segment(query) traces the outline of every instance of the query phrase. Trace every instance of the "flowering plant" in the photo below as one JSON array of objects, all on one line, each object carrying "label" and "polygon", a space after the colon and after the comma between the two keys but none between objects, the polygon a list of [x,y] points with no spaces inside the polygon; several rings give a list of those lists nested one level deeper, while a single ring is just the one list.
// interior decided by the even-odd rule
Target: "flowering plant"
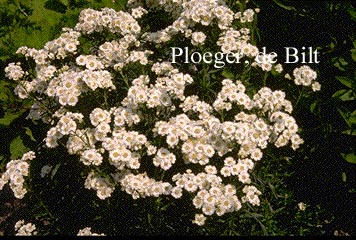
[{"label": "flowering plant", "polygon": [[[224,0],[149,0],[145,1],[128,1],[127,11],[116,11],[107,7],[100,10],[86,9],[80,13],[79,21],[74,28],[64,28],[61,35],[38,50],[22,46],[17,52],[24,55],[30,64],[28,69],[19,63],[10,63],[5,71],[8,78],[18,82],[15,92],[21,99],[32,98],[34,102],[27,118],[34,120],[42,120],[49,128],[43,144],[48,148],[65,147],[69,154],[78,156],[78,160],[86,167],[85,188],[94,190],[99,199],[109,198],[114,191],[124,191],[135,199],[166,195],[175,200],[188,195],[197,211],[192,222],[203,226],[207,217],[213,215],[220,216],[240,210],[244,204],[259,205],[262,192],[257,189],[250,175],[259,161],[263,159],[265,149],[274,146],[278,148],[290,145],[294,151],[304,142],[299,135],[296,120],[292,117],[293,106],[283,90],[272,90],[267,84],[267,78],[284,78],[304,87],[311,87],[313,91],[320,90],[320,85],[316,80],[316,72],[306,65],[296,68],[291,75],[283,72],[283,65],[270,63],[268,58],[263,56],[253,42],[251,29],[259,9],[247,9],[244,1],[228,5]],[[188,47],[195,50],[238,54],[244,64],[233,64],[220,69],[206,63],[188,64],[178,61],[172,62],[170,54],[172,47]],[[0,189],[10,180],[17,182],[13,164],[9,164],[6,173],[1,176]],[[42,178],[51,171],[51,167],[43,163]],[[163,15],[159,22],[153,21],[155,11]],[[16,188],[15,196],[21,198],[25,193]]]}]

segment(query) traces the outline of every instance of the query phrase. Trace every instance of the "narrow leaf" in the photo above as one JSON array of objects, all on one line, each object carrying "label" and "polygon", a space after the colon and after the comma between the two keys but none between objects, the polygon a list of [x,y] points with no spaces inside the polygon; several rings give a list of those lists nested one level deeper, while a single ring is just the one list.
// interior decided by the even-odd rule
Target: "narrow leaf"
[{"label": "narrow leaf", "polygon": [[27,131],[25,132],[27,136],[28,135],[32,141],[36,142],[36,140],[33,136],[31,129],[29,127],[25,127],[23,128]]},{"label": "narrow leaf", "polygon": [[234,74],[230,72],[224,70],[221,75],[226,78],[230,79],[234,79]]},{"label": "narrow leaf", "polygon": [[342,181],[345,182],[347,181],[347,177],[345,172],[342,172]]},{"label": "narrow leaf", "polygon": [[351,51],[351,55],[352,59],[356,62],[356,49],[352,49]]},{"label": "narrow leaf", "polygon": [[59,162],[52,171],[51,174],[51,179],[52,181],[54,177],[58,170],[61,165]]},{"label": "narrow leaf", "polygon": [[336,76],[336,79],[341,82],[341,83],[349,88],[352,88],[353,81],[354,80],[346,77],[338,76]]},{"label": "narrow leaf", "polygon": [[337,98],[343,101],[348,101],[355,100],[355,96],[354,98],[352,90],[343,89],[341,90],[340,90],[336,92],[332,95],[333,98]]},{"label": "narrow leaf", "polygon": [[341,152],[342,157],[348,162],[351,163],[356,164],[356,155],[353,153],[346,154],[342,153]]},{"label": "narrow leaf", "polygon": [[280,0],[273,0],[273,2],[277,4],[279,6],[289,11],[291,10],[296,11],[295,7],[291,6],[284,5]]}]

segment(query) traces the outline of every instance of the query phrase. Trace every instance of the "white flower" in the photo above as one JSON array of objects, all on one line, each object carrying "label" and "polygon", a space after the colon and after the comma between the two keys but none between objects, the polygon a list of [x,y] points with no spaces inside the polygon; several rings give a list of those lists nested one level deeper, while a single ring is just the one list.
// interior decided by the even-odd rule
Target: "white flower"
[{"label": "white flower", "polygon": [[315,91],[320,91],[321,90],[321,86],[319,82],[314,82],[312,85],[312,89],[315,93]]},{"label": "white flower", "polygon": [[[261,160],[265,151],[270,145],[280,147],[290,144],[294,151],[304,142],[298,134],[298,124],[291,115],[293,109],[292,102],[288,101],[288,93],[266,87],[258,89],[245,85],[238,71],[232,79],[220,79],[221,89],[214,88],[215,93],[195,91],[203,81],[210,79],[212,72],[210,68],[203,78],[196,65],[186,65],[183,55],[179,64],[169,63],[167,41],[171,46],[180,37],[179,42],[191,42],[195,50],[219,49],[223,52],[250,58],[252,68],[258,67],[267,72],[273,70],[294,81],[295,85],[310,86],[313,91],[319,91],[321,87],[315,71],[306,65],[294,69],[292,76],[284,73],[282,64],[270,64],[268,57],[261,56],[259,49],[251,43],[251,24],[241,24],[248,27],[236,27],[239,23],[252,22],[258,9],[242,9],[235,14],[224,1],[206,0],[173,0],[145,1],[145,10],[141,1],[128,0],[128,12],[104,8],[100,10],[86,9],[80,12],[79,21],[73,29],[65,28],[59,37],[49,42],[40,50],[22,46],[17,52],[35,63],[36,67],[27,73],[19,63],[10,63],[5,69],[6,77],[18,82],[14,91],[22,99],[35,96],[28,118],[32,120],[41,120],[50,126],[44,141],[47,147],[54,148],[61,145],[71,154],[77,155],[89,173],[84,184],[85,188],[94,190],[99,199],[109,199],[117,186],[134,199],[167,195],[177,198],[197,192],[192,204],[204,214],[195,214],[194,223],[200,226],[204,225],[206,217],[215,214],[219,216],[241,209],[243,203],[259,205],[261,192],[251,184],[250,173],[254,170],[255,162]],[[8,183],[17,198],[23,198],[27,191],[24,186],[31,165],[27,162],[35,157],[34,152],[29,152],[20,159],[10,161],[0,179],[0,190]],[[138,20],[156,10],[165,11],[173,23],[153,32],[145,24],[147,19]],[[87,46],[82,46],[94,36],[102,40],[108,32],[110,37],[108,41],[93,41]],[[51,172],[51,166],[45,165],[41,170],[41,178]],[[78,235],[94,235],[89,227],[78,231]],[[211,37],[214,33],[209,28],[213,25],[218,27],[218,36]],[[201,95],[206,99],[217,96],[207,102],[200,99]],[[16,224],[17,231],[23,225],[23,221]],[[163,183],[158,177],[169,180]],[[200,47],[209,42],[210,46]],[[31,68],[31,63],[23,66]],[[232,181],[240,186],[232,186]],[[210,67],[219,67],[215,63]],[[23,228],[24,233],[30,232]],[[187,169],[191,165],[193,170]]]},{"label": "white flower", "polygon": [[200,225],[198,226],[203,226],[205,224],[206,218],[203,214],[195,214],[195,218],[192,222],[195,224]]},{"label": "white flower", "polygon": [[20,220],[16,222],[15,226],[16,236],[28,236],[37,235],[36,226],[34,224],[30,223],[24,224],[24,220]]},{"label": "white flower", "polygon": [[173,147],[178,144],[178,140],[179,140],[177,136],[173,134],[168,134],[167,139],[167,141],[166,139],[168,145],[172,147]]},{"label": "white flower", "polygon": [[202,208],[202,210],[204,214],[209,216],[213,214],[215,211],[215,205],[209,204],[204,204]]},{"label": "white flower", "polygon": [[80,160],[86,165],[90,165],[92,164],[97,166],[101,164],[103,159],[102,155],[99,153],[98,153],[96,149],[88,149],[90,150],[86,150],[83,152]]},{"label": "white flower", "polygon": [[306,207],[306,204],[302,202],[300,202],[299,204],[298,202],[298,207],[300,211],[305,211]]},{"label": "white flower", "polygon": [[177,198],[181,198],[182,194],[182,188],[178,187],[173,187],[171,190],[171,194],[174,198],[179,199]]},{"label": "white flower", "polygon": [[205,39],[206,39],[206,35],[202,32],[196,32],[192,33],[192,44],[195,45],[201,44],[204,43]]},{"label": "white flower", "polygon": [[76,59],[76,63],[81,66],[85,66],[87,64],[87,60],[86,56],[82,55],[78,56]]},{"label": "white flower", "polygon": [[5,76],[10,79],[16,81],[20,80],[25,74],[21,67],[21,65],[18,61],[18,63],[10,63],[5,69]]}]

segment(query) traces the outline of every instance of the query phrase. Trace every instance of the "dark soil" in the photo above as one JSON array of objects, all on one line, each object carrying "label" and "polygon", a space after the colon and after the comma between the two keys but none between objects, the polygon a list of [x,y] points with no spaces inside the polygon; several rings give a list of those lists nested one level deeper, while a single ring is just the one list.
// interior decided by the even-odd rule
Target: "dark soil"
[{"label": "dark soil", "polygon": [[[10,235],[14,235],[15,234],[14,230],[14,226],[17,221],[20,220],[20,213],[25,209],[27,205],[25,204],[23,200],[15,198],[9,186],[5,186],[3,190],[1,191],[0,192],[0,204],[1,202],[0,209],[0,236]],[[14,224],[9,224],[12,223]]]}]

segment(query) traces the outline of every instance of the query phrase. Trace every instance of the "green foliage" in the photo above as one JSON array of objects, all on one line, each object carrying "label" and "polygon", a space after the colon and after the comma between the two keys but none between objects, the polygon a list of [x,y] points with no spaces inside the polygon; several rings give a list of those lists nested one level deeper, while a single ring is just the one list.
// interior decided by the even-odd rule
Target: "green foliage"
[{"label": "green foliage", "polygon": [[24,153],[31,150],[24,146],[24,145],[22,140],[20,136],[18,136],[11,142],[10,147],[11,159],[17,159],[21,157]]},{"label": "green foliage", "polygon": [[345,154],[341,153],[342,157],[348,162],[356,164],[356,155],[353,153]]},{"label": "green foliage", "polygon": [[[41,48],[47,42],[57,36],[63,27],[73,27],[77,21],[81,9],[86,8],[90,8],[99,9],[103,7],[110,7],[116,9],[120,9],[126,4],[124,0],[113,1],[111,0],[93,0],[89,1],[83,0],[40,0],[36,1],[28,0],[0,0],[0,16],[1,20],[0,29],[0,67],[2,70],[0,74],[0,134],[6,137],[0,151],[1,161],[8,160],[12,154],[9,147],[11,142],[19,137],[26,138],[31,131],[29,127],[32,123],[25,120],[25,118],[31,105],[31,101],[21,101],[14,95],[13,90],[16,84],[5,79],[3,70],[8,62],[15,61],[23,61],[15,53],[18,48],[22,46],[26,46],[36,48]],[[22,125],[27,128],[25,133],[18,125]],[[1,162],[0,166],[3,166],[5,162]]]},{"label": "green foliage", "polygon": [[[343,226],[353,233],[354,217],[349,211],[355,212],[355,165],[344,158],[350,160],[355,153],[356,146],[354,117],[355,105],[355,31],[356,27],[354,15],[356,7],[353,1],[304,1],[282,0],[274,1],[275,4],[270,4],[265,1],[252,1],[262,9],[259,18],[259,24],[261,40],[268,48],[280,54],[285,46],[301,47],[306,46],[314,46],[318,48],[320,53],[320,63],[314,66],[319,69],[318,78],[322,86],[320,94],[301,99],[295,110],[298,115],[304,143],[301,150],[302,154],[295,159],[296,164],[295,169],[301,177],[295,176],[289,185],[298,180],[294,185],[296,197],[302,197],[325,208],[334,215],[332,225],[339,228]],[[302,166],[298,165],[302,162]]]},{"label": "green foliage", "polygon": [[[338,110],[340,114],[346,123],[347,127],[343,132],[344,134],[355,135],[356,125],[356,110],[354,106],[356,94],[356,71],[353,72],[356,66],[356,59],[351,58],[354,60],[350,64],[343,59],[345,68],[340,69],[338,63],[340,63],[335,61],[334,66],[339,68],[340,70],[344,72],[345,76],[336,76],[336,79],[342,84],[344,88],[339,90],[334,93],[332,97],[338,101]],[[356,51],[356,47],[350,50],[352,54]],[[334,61],[341,60],[340,59],[334,59]],[[356,42],[355,39],[354,43]]]},{"label": "green foliage", "polygon": [[[343,86],[343,88],[334,93],[332,97],[337,101],[337,109],[346,124],[341,130],[343,134],[354,136],[356,135],[356,110],[355,106],[356,100],[356,59],[356,35],[350,35],[350,40],[352,41],[353,47],[350,51],[350,54],[344,58],[342,57],[336,57],[332,59],[334,66],[338,68],[342,72],[341,75],[336,76],[336,78]],[[347,162],[352,163],[356,163],[355,149],[350,146],[349,153],[341,153],[341,155]],[[349,6],[347,10],[353,20],[356,21],[355,16],[356,8]],[[346,183],[346,176],[345,181]]]}]

